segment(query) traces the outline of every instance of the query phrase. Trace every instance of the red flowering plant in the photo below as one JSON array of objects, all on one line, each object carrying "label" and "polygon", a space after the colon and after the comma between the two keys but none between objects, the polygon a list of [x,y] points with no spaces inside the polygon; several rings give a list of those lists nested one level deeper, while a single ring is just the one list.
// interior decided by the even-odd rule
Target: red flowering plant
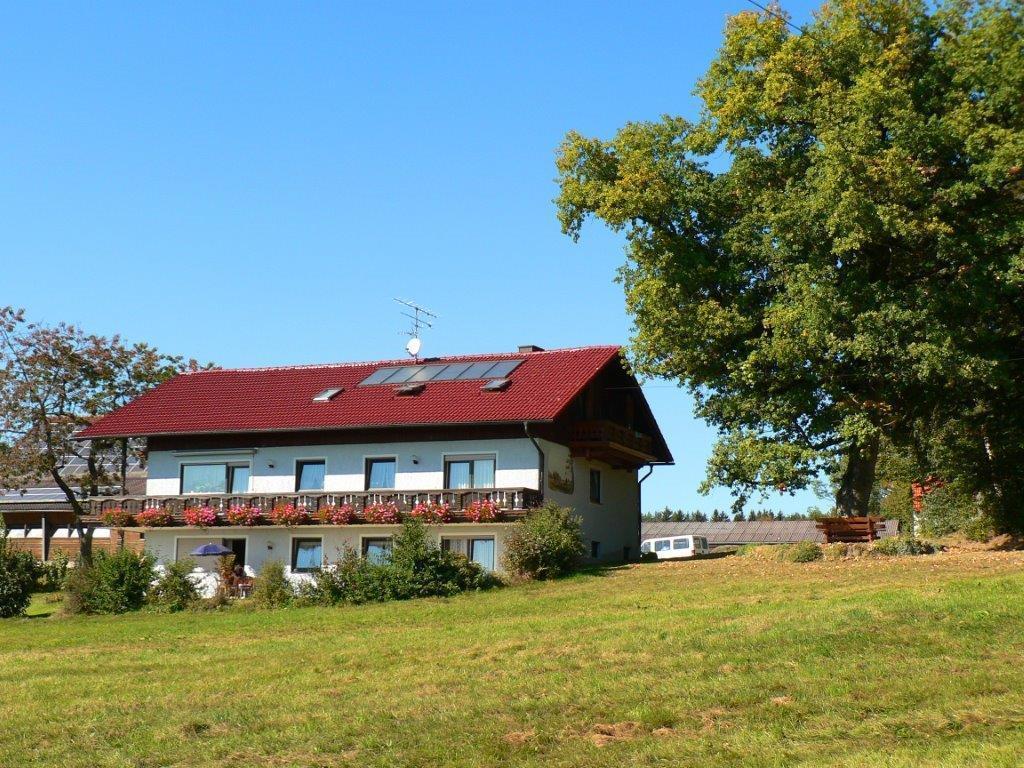
[{"label": "red flowering plant", "polygon": [[263,521],[263,514],[259,508],[255,506],[237,505],[231,505],[226,511],[225,516],[228,523],[235,526],[245,526],[250,527],[258,525]]},{"label": "red flowering plant", "polygon": [[101,516],[101,520],[106,526],[119,528],[131,526],[134,521],[132,515],[121,507],[104,510]]},{"label": "red flowering plant", "polygon": [[420,520],[428,524],[435,524],[447,522],[451,518],[449,505],[446,503],[426,502],[428,503],[421,502],[414,505],[410,512],[410,516]]},{"label": "red flowering plant", "polygon": [[291,503],[279,503],[273,507],[270,516],[271,522],[275,525],[281,525],[290,527],[304,524],[309,521],[309,515],[305,506],[301,505],[297,506]]},{"label": "red flowering plant", "polygon": [[354,517],[354,510],[352,506],[347,504],[337,505],[330,504],[319,507],[315,514],[316,519],[323,524],[344,525],[351,523]]},{"label": "red flowering plant", "polygon": [[474,500],[464,511],[464,514],[467,519],[473,522],[483,522],[496,520],[500,512],[497,502],[490,499]]},{"label": "red flowering plant", "polygon": [[158,507],[147,507],[135,515],[135,520],[140,526],[147,527],[166,527],[173,524],[173,515],[165,509]]},{"label": "red flowering plant", "polygon": [[371,523],[388,524],[394,524],[400,522],[400,516],[397,504],[393,502],[377,503],[368,505],[364,508],[363,515],[366,521]]},{"label": "red flowering plant", "polygon": [[185,509],[183,513],[183,518],[186,524],[190,526],[206,528],[216,525],[218,520],[217,513],[214,509],[207,505],[197,507],[190,507]]}]

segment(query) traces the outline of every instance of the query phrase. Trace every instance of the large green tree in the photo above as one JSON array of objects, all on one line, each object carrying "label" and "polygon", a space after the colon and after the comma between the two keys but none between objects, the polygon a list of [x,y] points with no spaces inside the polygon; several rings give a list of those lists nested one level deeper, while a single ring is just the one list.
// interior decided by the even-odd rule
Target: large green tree
[{"label": "large green tree", "polygon": [[[108,338],[90,334],[64,322],[53,326],[27,322],[23,310],[0,306],[0,489],[21,489],[47,480],[62,490],[75,515],[75,526],[80,538],[82,559],[91,559],[91,529],[83,523],[85,497],[97,495],[104,486],[124,486],[129,447],[126,441],[95,440],[78,442],[74,435],[94,420],[137,397],[145,391],[181,371],[197,369],[197,362],[163,354],[145,343],[127,344],[118,336]],[[66,469],[74,457],[80,458],[85,470],[71,474]]]},{"label": "large green tree", "polygon": [[[837,478],[836,505],[843,513],[866,513],[881,439],[910,446],[918,429],[944,414],[969,421],[979,447],[1000,410],[1021,401],[1024,313],[1024,18],[1021,3],[840,0],[825,5],[803,29],[793,28],[776,5],[764,13],[743,12],[729,19],[720,51],[696,89],[704,108],[696,123],[677,117],[626,125],[609,141],[569,133],[560,150],[558,212],[564,231],[577,238],[586,219],[596,217],[627,237],[627,262],[620,273],[635,326],[630,352],[638,373],[679,379],[694,393],[698,413],[720,429],[706,483],[730,485],[741,501],[756,490],[805,488],[824,472]],[[1019,446],[1020,431],[999,438]]]}]

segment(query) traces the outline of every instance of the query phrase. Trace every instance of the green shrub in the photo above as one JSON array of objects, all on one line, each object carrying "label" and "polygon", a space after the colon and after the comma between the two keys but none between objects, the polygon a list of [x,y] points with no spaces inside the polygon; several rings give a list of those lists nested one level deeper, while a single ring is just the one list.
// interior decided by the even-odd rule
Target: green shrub
[{"label": "green shrub", "polygon": [[872,554],[887,556],[921,555],[935,553],[935,547],[928,542],[916,539],[908,534],[881,539],[872,545]]},{"label": "green shrub", "polygon": [[954,482],[934,489],[924,496],[921,512],[918,519],[921,532],[929,536],[939,537],[963,531],[979,518],[980,508],[972,494],[961,488]]},{"label": "green shrub", "polygon": [[58,550],[49,561],[38,565],[36,581],[36,590],[43,592],[52,592],[62,590],[67,576],[69,567],[69,558],[64,550]]},{"label": "green shrub", "polygon": [[295,594],[293,587],[286,575],[283,562],[272,560],[264,563],[258,575],[254,581],[253,600],[256,605],[267,608],[274,608],[286,606],[291,602]]},{"label": "green shrub", "polygon": [[986,514],[981,514],[964,524],[962,531],[963,534],[968,540],[978,542],[985,542],[992,538],[995,534],[996,526],[993,520]]},{"label": "green shrub", "polygon": [[389,557],[385,563],[372,563],[350,549],[345,549],[339,561],[332,566],[314,573],[312,581],[300,587],[300,598],[303,603],[326,605],[345,603],[356,604],[432,596],[449,596],[465,591],[488,588],[498,581],[476,564],[461,555],[442,550],[428,538],[424,524],[417,520],[408,520],[396,537]]},{"label": "green shrub", "polygon": [[790,562],[801,563],[811,562],[822,559],[823,553],[819,545],[810,541],[802,541],[789,546],[783,554],[786,560]]},{"label": "green shrub", "polygon": [[24,613],[30,601],[35,581],[35,572],[34,559],[29,553],[14,551],[8,548],[6,531],[0,528],[0,618],[19,616]]},{"label": "green shrub", "polygon": [[65,583],[64,610],[69,613],[104,614],[121,613],[137,610],[143,606],[148,592],[155,578],[154,563],[150,556],[127,550],[121,550],[113,554],[102,552],[95,553],[92,566],[81,565],[70,570]]},{"label": "green shrub", "polygon": [[521,577],[537,579],[553,578],[569,573],[577,567],[585,551],[579,518],[573,514],[571,509],[549,502],[542,507],[532,511],[524,518],[514,525],[505,542],[504,565],[509,572]]},{"label": "green shrub", "polygon": [[168,564],[165,568],[164,572],[150,592],[149,599],[150,603],[170,612],[178,612],[195,606],[200,600],[199,590],[191,575],[195,562],[189,558]]}]

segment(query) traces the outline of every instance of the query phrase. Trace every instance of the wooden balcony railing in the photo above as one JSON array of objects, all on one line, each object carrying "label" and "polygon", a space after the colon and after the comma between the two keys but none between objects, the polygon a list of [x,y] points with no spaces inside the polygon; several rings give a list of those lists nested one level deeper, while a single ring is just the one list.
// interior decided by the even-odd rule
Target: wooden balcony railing
[{"label": "wooden balcony railing", "polygon": [[[183,513],[187,508],[208,507],[221,514],[232,506],[256,507],[266,516],[279,504],[301,505],[314,517],[317,509],[327,505],[349,505],[353,507],[356,521],[363,522],[363,510],[369,505],[394,503],[400,512],[407,513],[417,504],[448,504],[453,522],[466,521],[463,511],[476,501],[492,501],[498,506],[501,520],[517,519],[542,503],[542,494],[535,489],[525,488],[398,490],[351,492],[303,492],[279,494],[189,494],[169,496],[154,495],[94,497],[86,500],[89,512],[86,520],[101,525],[107,513],[119,511],[133,516],[145,509],[158,508],[171,514],[177,524],[183,524]],[[225,524],[222,518],[218,524]]]},{"label": "wooden balcony railing", "polygon": [[653,441],[651,437],[610,421],[600,420],[580,422],[574,426],[570,440],[575,455],[591,455],[597,458],[613,457],[617,455],[624,460],[632,459],[645,461],[653,458]]}]

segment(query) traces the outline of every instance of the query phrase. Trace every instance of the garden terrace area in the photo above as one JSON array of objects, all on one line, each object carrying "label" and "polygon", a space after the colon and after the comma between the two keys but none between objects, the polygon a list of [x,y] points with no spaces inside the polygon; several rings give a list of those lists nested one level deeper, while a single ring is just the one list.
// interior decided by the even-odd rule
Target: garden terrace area
[{"label": "garden terrace area", "polygon": [[[148,527],[145,516],[158,510],[157,525],[193,525],[196,521],[188,519],[200,509],[217,516],[207,524],[215,525],[260,524],[273,523],[272,516],[277,509],[305,510],[305,517],[299,512],[292,523],[321,523],[338,521],[339,510],[346,522],[398,522],[388,517],[422,516],[426,522],[514,521],[542,503],[542,495],[537,490],[528,488],[494,488],[488,489],[396,490],[390,491],[293,493],[283,494],[201,494],[166,496],[121,496],[95,497],[87,500],[87,522],[99,525],[133,526]],[[255,510],[260,514],[244,524],[228,519],[239,510]]]}]

